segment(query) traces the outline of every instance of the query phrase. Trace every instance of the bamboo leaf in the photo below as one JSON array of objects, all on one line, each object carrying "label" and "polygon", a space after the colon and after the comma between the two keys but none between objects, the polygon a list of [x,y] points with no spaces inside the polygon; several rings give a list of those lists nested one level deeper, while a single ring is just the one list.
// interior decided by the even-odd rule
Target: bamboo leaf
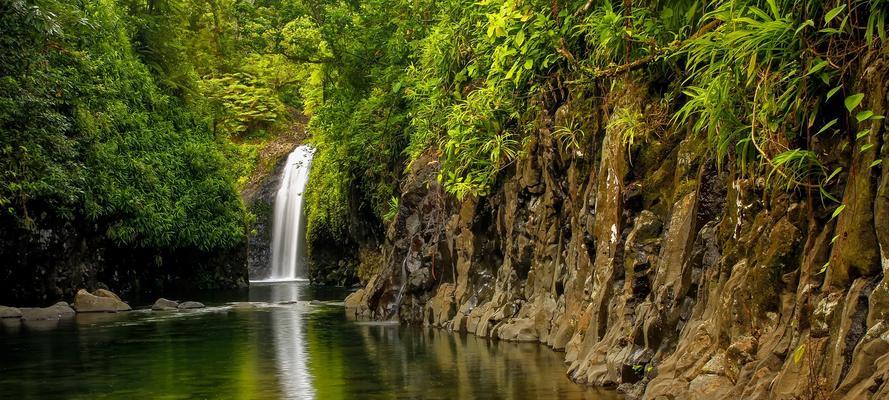
[{"label": "bamboo leaf", "polygon": [[860,105],[864,97],[864,93],[859,93],[852,95],[845,98],[844,103],[845,106],[848,111],[851,112]]},{"label": "bamboo leaf", "polygon": [[826,100],[828,100],[840,90],[843,86],[844,85],[840,85],[832,89],[828,92],[826,96]]},{"label": "bamboo leaf", "polygon": [[874,115],[873,111],[869,110],[864,111],[860,112],[856,115],[856,118],[859,123],[864,121],[868,119]]},{"label": "bamboo leaf", "polygon": [[837,123],[838,121],[837,119],[833,119],[823,126],[815,135],[816,136],[824,132]]},{"label": "bamboo leaf", "polygon": [[842,204],[836,208],[832,214],[830,220],[832,220],[841,214],[845,208],[846,207],[845,204]]},{"label": "bamboo leaf", "polygon": [[838,167],[826,178],[825,183],[829,183],[832,179],[842,171],[842,167]]},{"label": "bamboo leaf", "polygon": [[825,16],[825,24],[829,24],[837,15],[845,9],[846,5],[845,3],[844,3],[839,6],[834,8],[826,13]]},{"label": "bamboo leaf", "polygon": [[757,52],[753,52],[752,56],[751,56],[747,71],[747,80],[748,78],[747,85],[749,86],[753,79],[754,74],[756,70],[757,60]]},{"label": "bamboo leaf", "polygon": [[820,59],[816,59],[812,66],[807,74],[808,75],[814,74],[816,73],[825,67],[828,63],[828,62],[829,61],[818,58]]},{"label": "bamboo leaf", "polygon": [[834,202],[839,203],[839,200],[830,194],[823,186],[819,186],[819,191],[822,197],[830,200]]}]

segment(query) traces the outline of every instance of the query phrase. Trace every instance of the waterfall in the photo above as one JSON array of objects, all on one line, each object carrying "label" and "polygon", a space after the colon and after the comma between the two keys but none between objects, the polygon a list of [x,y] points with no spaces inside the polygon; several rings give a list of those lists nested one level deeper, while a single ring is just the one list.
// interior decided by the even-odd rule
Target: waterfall
[{"label": "waterfall", "polygon": [[307,182],[313,156],[314,149],[305,145],[298,147],[288,156],[280,185],[275,198],[273,228],[272,252],[270,281],[283,281],[305,279],[305,216],[303,210],[304,200],[303,195]]}]

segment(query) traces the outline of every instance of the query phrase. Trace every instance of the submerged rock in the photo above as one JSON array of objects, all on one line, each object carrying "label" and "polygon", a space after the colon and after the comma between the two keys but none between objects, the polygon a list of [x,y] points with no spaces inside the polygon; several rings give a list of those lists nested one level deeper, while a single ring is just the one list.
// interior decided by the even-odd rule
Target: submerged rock
[{"label": "submerged rock", "polygon": [[111,312],[130,311],[131,307],[110,291],[101,289],[96,291],[92,294],[81,288],[75,296],[74,309],[78,312]]},{"label": "submerged rock", "polygon": [[187,301],[178,305],[178,309],[196,309],[205,308],[205,305],[199,302],[191,301]]},{"label": "submerged rock", "polygon": [[244,302],[236,302],[227,304],[231,310],[238,311],[250,311],[258,309],[263,307],[266,303]]},{"label": "submerged rock", "polygon": [[7,318],[21,318],[22,314],[20,309],[14,307],[0,306],[0,319]]},{"label": "submerged rock", "polygon": [[179,303],[175,301],[170,300],[163,298],[159,298],[152,306],[151,310],[158,311],[170,311],[175,310],[179,308]]}]

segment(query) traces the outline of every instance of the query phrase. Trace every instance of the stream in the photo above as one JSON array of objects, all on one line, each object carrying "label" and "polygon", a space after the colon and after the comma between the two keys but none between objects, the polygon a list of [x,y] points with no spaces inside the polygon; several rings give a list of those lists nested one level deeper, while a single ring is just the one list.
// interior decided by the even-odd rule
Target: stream
[{"label": "stream", "polygon": [[501,342],[435,329],[412,327],[383,322],[356,322],[347,320],[341,302],[348,292],[341,288],[313,287],[301,282],[253,284],[248,290],[189,293],[189,300],[201,300],[209,307],[195,311],[152,312],[143,307],[132,312],[116,314],[78,314],[75,319],[43,325],[4,320],[0,333],[0,399],[352,399],[487,399],[494,398],[517,399],[555,398],[562,399],[619,399],[617,393],[573,384],[566,376],[561,354],[539,344]]}]

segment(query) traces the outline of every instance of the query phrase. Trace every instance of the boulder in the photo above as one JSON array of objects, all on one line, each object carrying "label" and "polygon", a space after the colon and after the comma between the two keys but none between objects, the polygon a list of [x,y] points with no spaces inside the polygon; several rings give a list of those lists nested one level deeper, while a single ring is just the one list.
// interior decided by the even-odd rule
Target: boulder
[{"label": "boulder", "polygon": [[122,300],[119,296],[112,292],[108,290],[104,289],[96,289],[92,294],[99,297],[104,297],[114,299],[122,302]]},{"label": "boulder", "polygon": [[[104,290],[97,290],[96,294],[92,294],[81,288],[75,296],[74,308],[78,313],[91,312],[111,312],[130,311],[131,307],[112,293]],[[106,292],[111,295],[106,294]],[[97,294],[102,294],[101,296]]]},{"label": "boulder", "polygon": [[35,321],[58,320],[66,318],[70,318],[74,316],[75,312],[67,303],[59,302],[50,307],[42,308],[23,308],[20,310],[22,320],[29,321]]},{"label": "boulder", "polygon": [[191,301],[187,301],[178,305],[179,310],[180,309],[198,309],[203,308],[206,306],[205,305],[199,302]]},{"label": "boulder", "polygon": [[73,317],[76,313],[74,309],[66,302],[56,302],[53,306],[49,307],[57,311],[61,318],[68,318]]},{"label": "boulder", "polygon": [[365,298],[365,289],[360,289],[352,293],[347,296],[344,302],[346,308],[352,309],[356,309],[364,304]]},{"label": "boulder", "polygon": [[175,310],[179,308],[179,303],[175,301],[169,300],[164,298],[160,298],[152,305],[152,310],[157,311],[168,311]]},{"label": "boulder", "polygon": [[20,309],[14,307],[0,306],[0,319],[7,318],[21,318],[22,314]]}]

